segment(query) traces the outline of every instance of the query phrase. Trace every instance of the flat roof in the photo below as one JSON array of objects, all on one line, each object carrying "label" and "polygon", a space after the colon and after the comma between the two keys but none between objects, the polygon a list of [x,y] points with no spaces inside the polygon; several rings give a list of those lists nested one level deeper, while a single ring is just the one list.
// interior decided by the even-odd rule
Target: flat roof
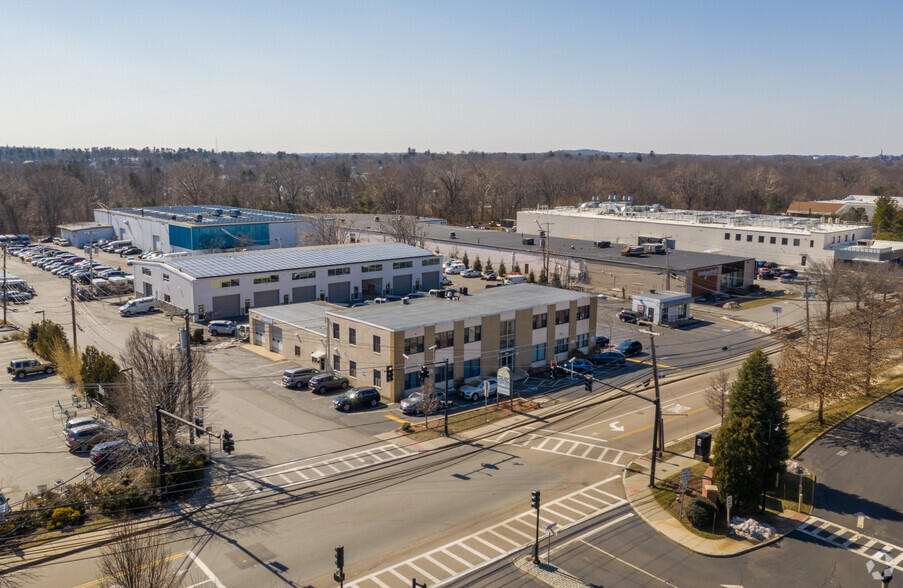
[{"label": "flat roof", "polygon": [[336,310],[327,312],[329,316],[352,320],[393,331],[399,331],[446,322],[456,321],[572,301],[592,298],[594,295],[545,286],[525,283],[491,288],[454,300],[431,297],[413,299],[407,304],[399,302]]},{"label": "flat roof", "polygon": [[112,225],[95,222],[80,222],[76,223],[72,223],[57,225],[60,230],[77,231],[91,229],[97,229],[106,228],[113,229]]},{"label": "flat roof", "polygon": [[268,211],[246,208],[209,205],[188,205],[182,206],[104,209],[104,212],[156,219],[172,224],[178,224],[192,226],[264,223],[293,222],[309,221],[309,217],[298,214]]},{"label": "flat roof", "polygon": [[647,292],[635,294],[634,293],[633,298],[641,298],[655,300],[664,303],[678,303],[684,301],[692,301],[692,297],[690,294],[672,291],[661,290],[654,292]]},{"label": "flat roof", "polygon": [[435,253],[398,242],[373,244],[350,244],[272,249],[199,255],[186,257],[163,258],[159,261],[154,260],[136,261],[134,265],[147,264],[162,264],[173,268],[193,278],[203,278],[272,272],[300,269],[308,269],[411,258],[436,257]]},{"label": "flat roof", "polygon": [[326,338],[326,330],[325,317],[327,312],[342,307],[323,301],[314,301],[312,302],[256,308],[251,308],[250,313],[254,314],[313,332]]}]

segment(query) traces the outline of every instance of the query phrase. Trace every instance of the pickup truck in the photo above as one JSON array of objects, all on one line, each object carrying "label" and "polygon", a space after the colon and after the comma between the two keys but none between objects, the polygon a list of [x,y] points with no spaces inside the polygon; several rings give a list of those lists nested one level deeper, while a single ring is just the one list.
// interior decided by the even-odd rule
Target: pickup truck
[{"label": "pickup truck", "polygon": [[7,368],[8,373],[18,379],[23,379],[28,376],[39,374],[48,374],[53,372],[56,368],[52,364],[44,363],[32,357],[27,359],[17,359],[11,361]]}]

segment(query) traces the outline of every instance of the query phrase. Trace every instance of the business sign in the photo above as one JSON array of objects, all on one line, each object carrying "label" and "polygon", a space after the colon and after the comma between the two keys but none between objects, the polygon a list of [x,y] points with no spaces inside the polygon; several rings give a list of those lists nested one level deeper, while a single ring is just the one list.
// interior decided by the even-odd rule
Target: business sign
[{"label": "business sign", "polygon": [[681,474],[681,489],[686,489],[690,478],[691,470],[689,467],[682,469]]},{"label": "business sign", "polygon": [[509,368],[503,367],[498,370],[496,378],[497,380],[497,393],[502,396],[511,396],[511,376]]}]

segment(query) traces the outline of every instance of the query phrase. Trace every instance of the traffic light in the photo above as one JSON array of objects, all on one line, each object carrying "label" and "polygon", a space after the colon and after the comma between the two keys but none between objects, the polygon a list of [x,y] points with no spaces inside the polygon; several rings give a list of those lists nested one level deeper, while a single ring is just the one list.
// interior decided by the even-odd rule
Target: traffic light
[{"label": "traffic light", "polygon": [[204,421],[202,417],[195,417],[194,422],[195,426],[200,429],[204,429]]},{"label": "traffic light", "polygon": [[557,366],[555,362],[551,362],[550,378],[551,380],[555,380],[557,376]]},{"label": "traffic light", "polygon": [[235,444],[233,438],[233,434],[227,430],[224,430],[222,437],[222,447],[223,451],[230,455],[234,450]]},{"label": "traffic light", "polygon": [[429,379],[430,374],[428,368],[424,366],[421,366],[420,371],[420,376],[421,380],[425,380]]},{"label": "traffic light", "polygon": [[588,391],[592,391],[592,387],[593,381],[592,377],[585,377],[585,383],[584,381],[585,390]]},{"label": "traffic light", "polygon": [[533,490],[531,493],[531,506],[535,509],[539,510],[540,506],[540,494],[541,494],[539,490]]},{"label": "traffic light", "polygon": [[339,570],[343,569],[344,565],[344,546],[335,546],[335,565]]},{"label": "traffic light", "polygon": [[394,378],[394,370],[393,366],[387,366],[386,369],[386,382],[392,382]]}]

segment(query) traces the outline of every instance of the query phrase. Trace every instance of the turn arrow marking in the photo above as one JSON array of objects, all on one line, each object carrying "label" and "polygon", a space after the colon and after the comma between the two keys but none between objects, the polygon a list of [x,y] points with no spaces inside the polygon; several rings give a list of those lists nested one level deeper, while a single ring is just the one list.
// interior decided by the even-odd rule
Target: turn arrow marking
[{"label": "turn arrow marking", "polygon": [[624,431],[624,427],[619,425],[619,421],[615,421],[611,423],[610,422],[610,426],[613,431]]}]

